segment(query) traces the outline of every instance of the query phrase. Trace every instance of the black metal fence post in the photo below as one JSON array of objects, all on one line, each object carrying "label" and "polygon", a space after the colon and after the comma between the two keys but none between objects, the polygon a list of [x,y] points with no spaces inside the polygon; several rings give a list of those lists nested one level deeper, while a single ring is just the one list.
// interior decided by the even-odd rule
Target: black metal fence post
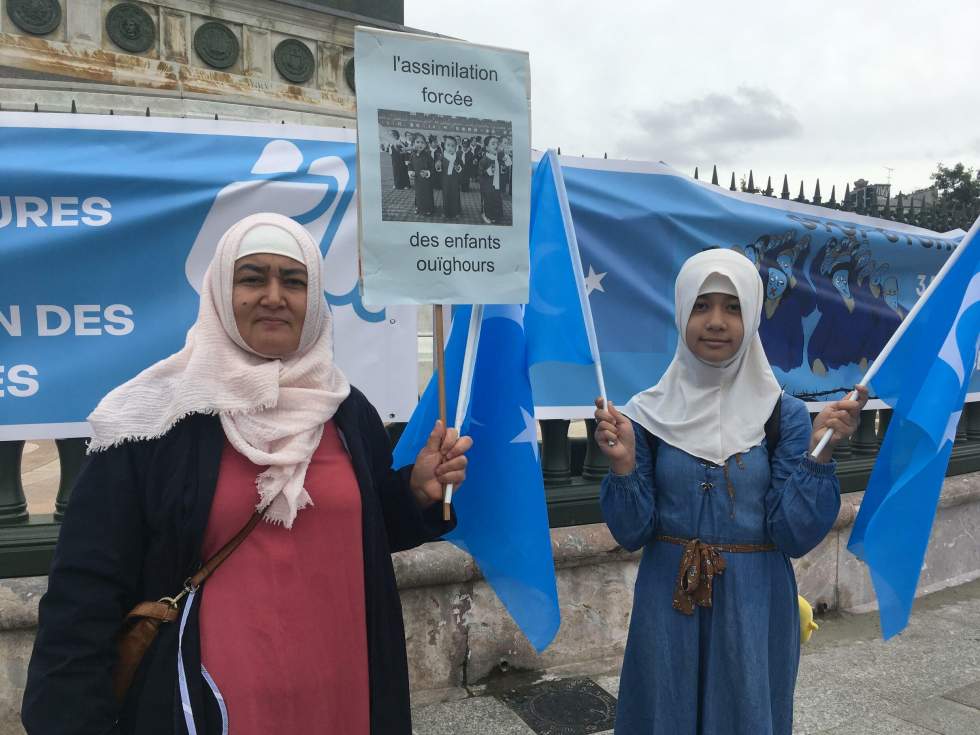
[{"label": "black metal fence post", "polygon": [[571,462],[570,443],[568,435],[569,420],[561,419],[540,420],[542,439],[542,473],[546,487],[571,484]]},{"label": "black metal fence post", "polygon": [[87,439],[81,438],[55,440],[59,457],[60,471],[59,487],[56,499],[54,517],[55,521],[62,522],[69,501],[71,490],[78,475],[86,453]]},{"label": "black metal fence post", "polygon": [[26,522],[29,518],[26,499],[21,478],[21,465],[25,441],[0,441],[0,525],[13,525]]}]

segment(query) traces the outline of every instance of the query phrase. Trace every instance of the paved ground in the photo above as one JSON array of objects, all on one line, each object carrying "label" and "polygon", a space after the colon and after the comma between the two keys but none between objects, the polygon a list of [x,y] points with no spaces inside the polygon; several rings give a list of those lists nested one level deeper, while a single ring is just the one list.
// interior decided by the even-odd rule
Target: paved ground
[{"label": "paved ground", "polygon": [[[910,625],[904,633],[887,643],[881,640],[876,613],[864,615],[836,615],[819,621],[821,628],[803,651],[795,711],[796,735],[980,735],[980,580],[918,600]],[[415,708],[415,735],[447,735],[466,731],[483,735],[585,735],[610,732],[610,723],[601,721],[611,710],[610,701],[618,693],[619,676],[608,673],[608,663],[594,671],[539,677],[535,688],[519,677],[472,689],[470,698]],[[515,711],[522,710],[535,727],[529,726]],[[571,688],[562,698],[552,692]]]},{"label": "paved ground", "polygon": [[[446,223],[442,208],[442,191],[437,189],[434,194],[436,208],[434,214],[430,216],[415,214],[415,189],[395,189],[389,156],[382,156],[381,176],[382,190],[382,206],[385,221],[414,221],[440,223]],[[451,224],[465,224],[486,225],[481,217],[481,197],[478,182],[470,183],[470,192],[461,192],[462,213],[456,218],[448,222]],[[502,196],[503,202],[503,216],[498,224],[503,225],[511,225],[512,211],[511,196],[505,192]]]}]

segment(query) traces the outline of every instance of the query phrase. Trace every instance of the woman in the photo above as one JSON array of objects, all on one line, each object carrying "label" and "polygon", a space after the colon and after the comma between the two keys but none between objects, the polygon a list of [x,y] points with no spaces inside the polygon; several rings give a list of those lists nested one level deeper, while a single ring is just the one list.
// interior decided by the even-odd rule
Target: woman
[{"label": "woman", "polygon": [[[333,362],[330,314],[323,297],[319,249],[304,228],[280,214],[255,214],[237,223],[222,237],[205,279],[198,317],[183,348],[110,393],[89,417],[93,432],[89,459],[73,490],[39,616],[39,627],[21,714],[28,733],[215,733],[322,732],[411,733],[404,631],[390,553],[437,538],[452,527],[441,521],[441,484],[462,482],[469,442],[437,425],[413,467],[392,471],[388,437],[376,412]],[[211,578],[185,598],[178,623],[163,624],[120,707],[114,699],[110,676],[116,656],[115,639],[124,615],[138,602],[176,595],[190,575],[244,526],[257,509],[265,516]]]},{"label": "woman", "polygon": [[[761,280],[751,261],[733,251],[713,249],[692,256],[682,267],[675,285],[675,311],[679,338],[674,359],[657,385],[634,396],[621,412],[598,401],[596,439],[612,466],[600,489],[603,514],[616,540],[628,550],[644,548],[635,588],[634,605],[622,671],[616,726],[616,735],[789,735],[800,646],[796,583],[790,559],[807,553],[829,532],[839,509],[839,486],[831,456],[833,445],[853,432],[868,394],[862,387],[857,401],[837,401],[819,414],[812,428],[804,403],[780,392],[757,334],[763,297]],[[808,455],[828,427],[835,432],[829,446],[815,460]]]},{"label": "woman", "polygon": [[413,139],[413,150],[410,163],[410,169],[414,173],[415,203],[415,213],[427,216],[432,215],[434,210],[433,177],[432,172],[434,164],[432,157],[427,147],[425,137],[417,133]]}]

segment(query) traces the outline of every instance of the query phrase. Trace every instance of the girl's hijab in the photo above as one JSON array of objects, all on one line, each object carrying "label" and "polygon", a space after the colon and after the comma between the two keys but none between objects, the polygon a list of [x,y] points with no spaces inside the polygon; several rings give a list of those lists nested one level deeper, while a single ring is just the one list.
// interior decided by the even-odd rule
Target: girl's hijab
[{"label": "girl's hijab", "polygon": [[[746,257],[728,249],[712,249],[694,255],[683,264],[675,284],[675,320],[679,336],[675,356],[659,383],[633,397],[621,411],[661,440],[699,458],[718,464],[761,443],[764,437],[764,426],[781,394],[781,389],[770,367],[758,335],[763,299],[763,284],[756,269]],[[711,292],[731,293],[739,298],[744,331],[743,339],[736,354],[723,365],[711,364],[701,360],[688,347],[685,337],[688,320],[698,295]]]},{"label": "girl's hijab", "polygon": [[[230,444],[253,463],[267,468],[256,477],[259,499],[257,505],[268,521],[291,527],[297,511],[312,502],[303,485],[310,460],[319,443],[325,424],[350,393],[349,382],[333,360],[331,317],[323,295],[320,250],[307,231],[288,217],[264,212],[240,220],[223,235],[204,279],[198,317],[179,352],[151,366],[104,397],[88,419],[93,432],[89,452],[100,451],[129,440],[153,439],[165,435],[179,420],[194,413],[217,414]],[[232,300],[233,274],[237,258],[260,252],[283,254],[302,261],[308,271],[307,308],[297,352],[280,359],[262,356],[247,345],[237,329]]]}]

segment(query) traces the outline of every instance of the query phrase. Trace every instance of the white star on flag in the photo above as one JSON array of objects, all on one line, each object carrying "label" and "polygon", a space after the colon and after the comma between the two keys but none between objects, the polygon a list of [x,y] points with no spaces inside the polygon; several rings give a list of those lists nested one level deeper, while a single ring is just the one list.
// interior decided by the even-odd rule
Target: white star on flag
[{"label": "white star on flag", "polygon": [[522,415],[525,423],[525,427],[517,436],[512,439],[510,443],[527,443],[531,445],[536,461],[538,457],[537,425],[533,416],[526,411],[522,406],[521,409]]},{"label": "white star on flag", "polygon": [[597,274],[590,264],[588,276],[584,280],[586,291],[586,295],[590,295],[593,290],[597,290],[604,293],[605,292],[604,288],[601,284],[602,279],[608,274],[606,272]]}]

